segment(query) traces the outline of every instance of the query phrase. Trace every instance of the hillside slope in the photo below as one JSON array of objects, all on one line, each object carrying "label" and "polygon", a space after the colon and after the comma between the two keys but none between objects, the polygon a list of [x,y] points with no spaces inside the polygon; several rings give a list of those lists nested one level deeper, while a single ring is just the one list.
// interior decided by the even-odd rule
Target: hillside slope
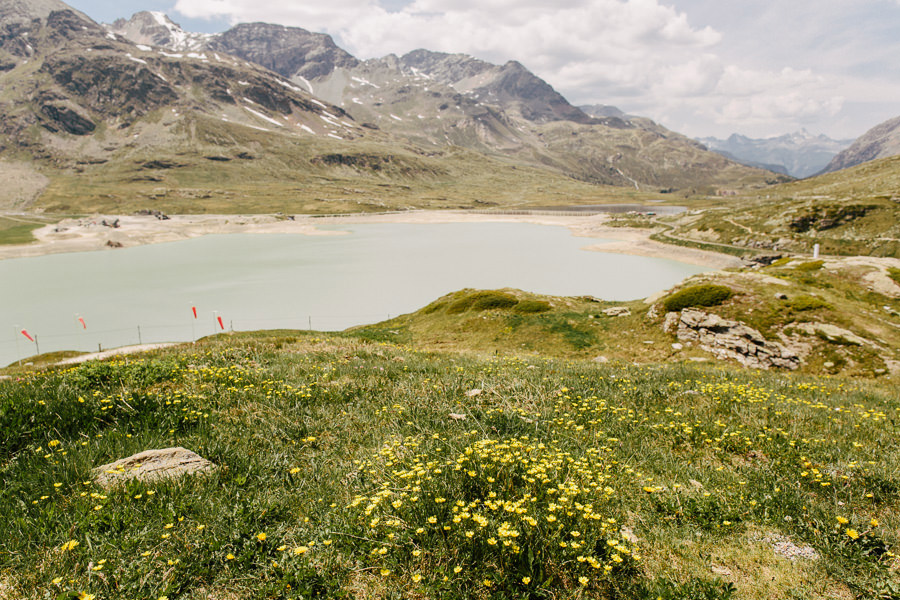
[{"label": "hillside slope", "polygon": [[[815,244],[819,244],[822,254],[883,256],[900,258],[900,156],[867,162],[844,170],[770,188],[764,195],[744,195],[728,200],[724,206],[714,206],[701,213],[686,214],[659,220],[669,228],[668,233],[660,231],[667,241],[678,243],[688,239],[694,244],[709,244],[708,249],[746,253],[763,252],[812,253]],[[733,247],[723,247],[715,244],[725,244]]]},{"label": "hillside slope", "polygon": [[858,138],[846,149],[833,158],[822,172],[829,173],[855,166],[868,161],[894,156],[900,153],[900,117],[896,117],[874,127]]}]

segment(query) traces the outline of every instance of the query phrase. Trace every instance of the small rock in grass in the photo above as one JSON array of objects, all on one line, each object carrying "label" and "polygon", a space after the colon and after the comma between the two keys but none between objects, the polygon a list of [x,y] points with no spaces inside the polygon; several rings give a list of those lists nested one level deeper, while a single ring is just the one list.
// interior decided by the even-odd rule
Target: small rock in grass
[{"label": "small rock in grass", "polygon": [[469,397],[473,397],[477,396],[481,394],[483,390],[479,388],[475,388],[466,392],[466,396]]},{"label": "small rock in grass", "polygon": [[602,356],[598,356],[593,359],[594,362],[601,363],[608,363],[609,361],[608,357]]},{"label": "small rock in grass", "polygon": [[96,482],[103,487],[109,487],[117,483],[132,479],[147,481],[175,478],[184,475],[210,472],[215,468],[214,464],[193,452],[181,447],[148,450],[93,469]]},{"label": "small rock in grass", "polygon": [[834,364],[836,363],[828,361],[830,362],[825,362],[823,366],[827,369],[833,368],[836,365]]},{"label": "small rock in grass", "polygon": [[772,544],[774,552],[793,561],[801,558],[811,560],[818,560],[820,557],[816,550],[810,546],[798,546],[785,537],[775,534],[766,539]]},{"label": "small rock in grass", "polygon": [[780,292],[774,295],[775,298],[779,300],[787,300],[788,298],[787,294]]},{"label": "small rock in grass", "polygon": [[454,413],[449,413],[449,417],[454,420],[464,420],[468,419],[466,414]]},{"label": "small rock in grass", "polygon": [[632,527],[622,526],[620,530],[620,534],[622,538],[630,543],[634,544],[638,543],[639,539],[634,533]]},{"label": "small rock in grass", "polygon": [[671,344],[672,349],[678,351],[682,350],[684,347],[684,345],[676,342]]},{"label": "small rock in grass", "polygon": [[711,567],[711,571],[715,574],[720,576],[727,577],[732,576],[731,570],[726,567],[714,565]]},{"label": "small rock in grass", "polygon": [[610,317],[618,316],[622,317],[631,315],[630,309],[623,307],[613,307],[602,310],[602,312],[607,316],[612,316]]}]

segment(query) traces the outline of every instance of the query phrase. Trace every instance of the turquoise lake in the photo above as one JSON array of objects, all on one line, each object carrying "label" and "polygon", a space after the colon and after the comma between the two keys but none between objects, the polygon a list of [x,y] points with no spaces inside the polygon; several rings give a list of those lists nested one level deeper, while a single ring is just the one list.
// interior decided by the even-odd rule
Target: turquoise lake
[{"label": "turquoise lake", "polygon": [[[35,345],[18,332],[23,329],[38,337],[40,351],[104,349],[141,342],[186,341],[219,331],[217,317],[221,317],[226,330],[289,328],[333,331],[382,320],[419,309],[441,295],[463,288],[516,288],[551,295],[590,295],[609,300],[630,300],[650,295],[707,269],[670,260],[582,250],[600,239],[575,237],[564,227],[511,223],[458,223],[450,224],[372,224],[322,227],[345,235],[260,234],[212,235],[191,240],[104,251],[53,255],[0,261],[0,366],[35,353]],[[196,305],[199,317],[194,320],[191,307]]]}]

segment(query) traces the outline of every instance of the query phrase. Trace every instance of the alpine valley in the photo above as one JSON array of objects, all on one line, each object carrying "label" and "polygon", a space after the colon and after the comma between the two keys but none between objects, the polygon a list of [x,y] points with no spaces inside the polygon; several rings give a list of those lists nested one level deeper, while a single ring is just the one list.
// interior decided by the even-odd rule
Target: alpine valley
[{"label": "alpine valley", "polygon": [[[897,600],[900,589],[900,119],[888,120],[851,143],[802,132],[771,138],[691,139],[602,96],[577,107],[528,68],[529,56],[497,65],[468,55],[419,49],[361,61],[321,33],[274,24],[244,22],[220,33],[187,32],[162,12],[143,12],[102,25],[58,0],[0,0],[0,368],[0,600],[306,600],[310,599],[573,600]],[[738,3],[602,0],[591,5],[671,16],[664,33],[705,56],[673,72],[690,94],[704,88],[719,31],[687,29],[687,4],[732,17]],[[780,98],[757,107],[768,116],[825,109],[796,90],[830,83],[813,71],[786,66],[775,74]],[[728,75],[750,103],[766,72],[736,69]],[[804,59],[863,36],[854,34],[821,37]],[[803,15],[803,2],[775,5],[777,15]],[[885,66],[867,54],[863,72]],[[546,274],[564,287],[540,289]]]}]

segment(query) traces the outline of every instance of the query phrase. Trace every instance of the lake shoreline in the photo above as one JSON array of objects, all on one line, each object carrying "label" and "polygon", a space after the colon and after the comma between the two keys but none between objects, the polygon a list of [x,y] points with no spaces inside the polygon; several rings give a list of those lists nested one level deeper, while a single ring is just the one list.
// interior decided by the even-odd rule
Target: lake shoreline
[{"label": "lake shoreline", "polygon": [[173,215],[164,221],[148,215],[99,215],[77,219],[69,219],[37,229],[33,233],[37,241],[23,245],[0,246],[0,259],[22,258],[61,253],[86,252],[185,240],[206,235],[251,233],[264,234],[342,235],[342,232],[322,230],[318,226],[341,224],[398,223],[425,224],[491,222],[514,222],[567,227],[574,236],[604,240],[584,246],[586,250],[669,259],[699,266],[720,269],[738,266],[741,260],[728,255],[665,244],[651,240],[649,230],[606,226],[608,215],[577,216],[569,215],[500,215],[447,211],[411,211],[402,213],[318,217],[306,215],[291,218],[278,215]]}]

